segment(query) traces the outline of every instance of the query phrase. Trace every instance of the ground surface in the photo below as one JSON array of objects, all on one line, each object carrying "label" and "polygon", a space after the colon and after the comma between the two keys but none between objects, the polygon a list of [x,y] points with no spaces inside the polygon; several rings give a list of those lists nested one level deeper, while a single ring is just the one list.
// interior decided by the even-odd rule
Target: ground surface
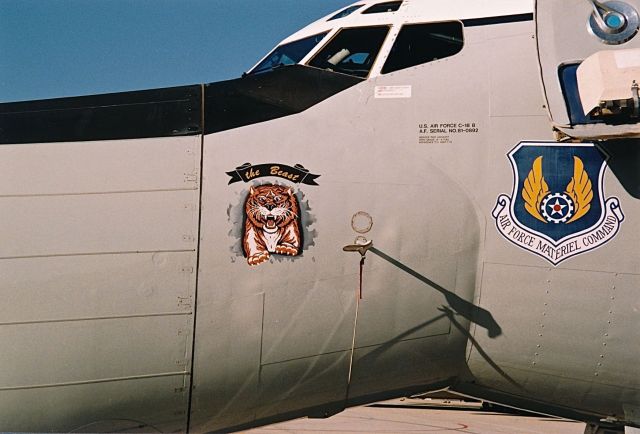
[{"label": "ground surface", "polygon": [[427,433],[431,434],[446,433],[490,434],[584,434],[584,424],[560,419],[483,411],[478,403],[446,402],[435,400],[407,400],[390,401],[386,403],[349,409],[328,419],[300,419],[246,431],[250,434],[310,433],[339,433],[343,434],[368,433]]}]

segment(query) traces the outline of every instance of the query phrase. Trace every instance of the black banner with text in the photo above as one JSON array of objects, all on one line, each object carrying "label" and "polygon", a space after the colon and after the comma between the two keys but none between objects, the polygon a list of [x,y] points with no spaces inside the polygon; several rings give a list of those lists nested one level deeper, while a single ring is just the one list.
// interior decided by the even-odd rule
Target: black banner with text
[{"label": "black banner with text", "polygon": [[231,178],[228,183],[229,185],[241,181],[248,182],[255,179],[265,177],[276,177],[284,179],[294,183],[300,183],[308,185],[318,185],[316,180],[320,175],[311,174],[308,170],[298,163],[293,167],[286,165],[277,163],[253,165],[249,163],[245,163],[244,165],[237,167],[234,171],[226,172]]}]

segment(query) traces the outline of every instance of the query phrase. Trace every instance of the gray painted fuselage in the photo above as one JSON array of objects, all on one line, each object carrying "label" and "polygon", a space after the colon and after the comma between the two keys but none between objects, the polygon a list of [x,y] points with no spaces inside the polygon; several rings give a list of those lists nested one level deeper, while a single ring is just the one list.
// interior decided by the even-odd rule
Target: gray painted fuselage
[{"label": "gray painted fuselage", "polygon": [[[638,333],[640,325],[640,246],[638,176],[640,144],[627,142],[602,144],[610,156],[604,179],[604,195],[618,197],[626,218],[617,236],[602,247],[554,265],[504,239],[491,215],[499,195],[513,192],[514,174],[507,155],[521,141],[554,141],[540,78],[535,23],[528,21],[465,27],[463,50],[456,56],[365,80],[297,114],[211,134],[122,140],[0,145],[1,287],[0,427],[4,431],[98,431],[149,427],[164,431],[215,431],[301,416],[323,417],[354,405],[447,387],[455,391],[517,407],[589,421],[604,419],[640,425],[640,379]],[[303,250],[299,256],[273,255],[263,264],[250,267],[242,251],[243,212],[249,186],[268,183],[291,186],[302,207]],[[229,172],[245,163],[301,166],[318,175],[317,186],[266,177],[229,183]],[[360,254],[342,251],[359,237],[373,241],[360,275]],[[354,214],[368,213],[373,225],[365,234],[354,231]],[[381,86],[395,86],[404,93],[396,98],[376,98]]]}]

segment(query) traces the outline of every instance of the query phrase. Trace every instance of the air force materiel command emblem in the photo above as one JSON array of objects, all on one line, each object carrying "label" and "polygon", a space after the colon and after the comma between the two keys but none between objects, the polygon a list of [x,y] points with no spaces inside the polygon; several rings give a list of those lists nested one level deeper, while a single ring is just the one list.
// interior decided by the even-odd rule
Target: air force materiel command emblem
[{"label": "air force materiel command emblem", "polygon": [[514,188],[512,196],[499,195],[493,213],[498,231],[511,242],[544,258],[555,265],[569,258],[600,247],[615,237],[624,218],[618,199],[614,197],[604,199],[604,174],[608,157],[593,144],[528,143],[522,142],[508,154],[514,173]]}]

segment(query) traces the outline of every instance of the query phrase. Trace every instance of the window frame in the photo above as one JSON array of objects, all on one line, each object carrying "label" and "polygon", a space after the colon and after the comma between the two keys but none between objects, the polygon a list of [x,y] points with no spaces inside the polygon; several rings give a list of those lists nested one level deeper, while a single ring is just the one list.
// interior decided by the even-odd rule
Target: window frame
[{"label": "window frame", "polygon": [[[338,12],[334,14],[328,19],[326,21],[328,22],[340,19],[345,18],[357,12],[365,6],[364,2],[363,4],[354,5],[348,6],[344,8]],[[349,10],[351,10],[348,14],[344,15],[341,15],[345,12]]]},{"label": "window frame", "polygon": [[369,71],[366,77],[359,77],[355,75],[337,71],[330,71],[339,74],[347,75],[351,77],[357,77],[366,80],[371,77],[372,73],[377,70],[378,63],[384,47],[389,41],[389,39],[392,35],[393,24],[382,24],[374,24],[355,26],[350,26],[337,28],[335,32],[331,36],[320,48],[316,48],[310,57],[304,64],[305,66],[313,68],[326,70],[326,69],[317,67],[310,64],[315,58],[318,55],[344,30],[357,29],[363,29],[375,27],[387,27],[387,33],[381,45]]},{"label": "window frame", "polygon": [[[393,13],[398,12],[403,5],[405,0],[389,0],[387,1],[381,1],[378,3],[373,4],[364,10],[359,13],[365,15],[369,15],[389,13]],[[370,10],[385,4],[395,4],[398,3],[398,7],[394,10],[390,11],[384,10],[386,11],[375,11],[369,12]]]},{"label": "window frame", "polygon": [[[466,45],[466,29],[462,20],[460,19],[452,19],[448,20],[404,23],[399,26],[392,42],[391,43],[385,60],[377,71],[380,76],[385,76],[406,70],[411,68],[415,68],[443,60],[452,58],[457,56],[463,52]],[[450,56],[418,64],[404,68],[388,72],[382,72],[394,46],[398,39],[402,30],[406,27],[424,25],[441,24],[444,23],[456,23],[460,24],[462,31],[462,47],[458,52]]]},{"label": "window frame", "polygon": [[331,28],[330,30],[322,31],[314,34],[291,41],[287,42],[282,42],[274,47],[270,51],[245,73],[245,74],[249,75],[260,74],[270,71],[269,70],[261,71],[254,71],[267,59],[274,54],[273,53],[281,47],[315,37],[323,35],[322,39],[315,44],[298,62],[286,66],[290,66],[300,64],[302,64],[309,55],[313,55],[318,51],[318,47],[322,44],[322,42],[330,36],[332,32]]}]

